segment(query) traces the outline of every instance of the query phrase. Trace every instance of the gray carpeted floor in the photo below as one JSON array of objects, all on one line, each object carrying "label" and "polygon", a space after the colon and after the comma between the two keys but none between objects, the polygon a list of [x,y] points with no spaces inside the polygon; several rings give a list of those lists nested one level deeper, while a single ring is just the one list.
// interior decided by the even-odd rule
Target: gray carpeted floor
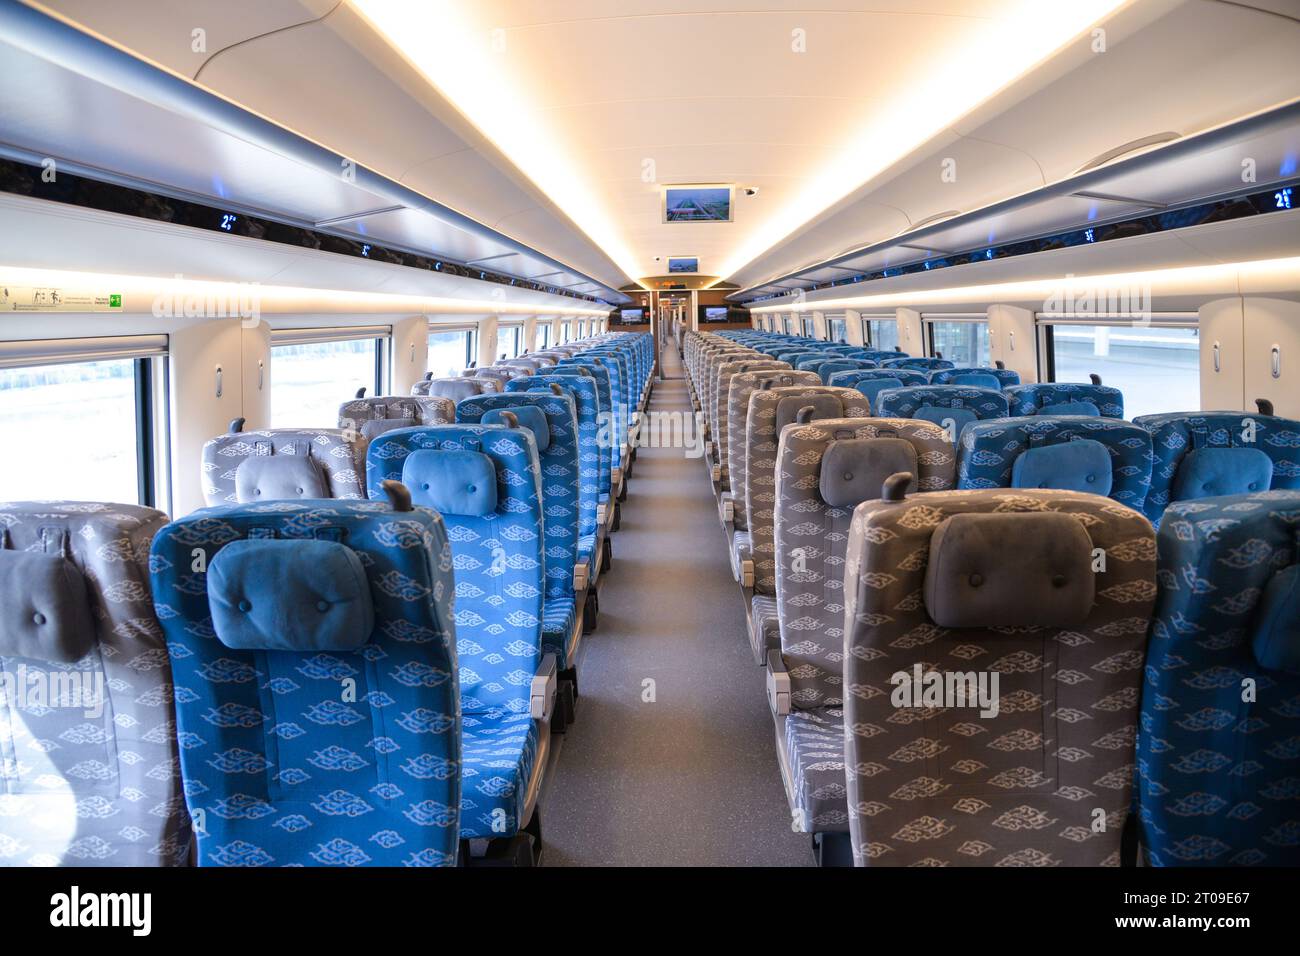
[{"label": "gray carpeted floor", "polygon": [[[588,637],[580,668],[581,694],[576,723],[560,736],[541,801],[546,865],[812,865],[808,836],[793,833],[776,758],[773,725],[765,703],[763,670],[753,662],[746,639],[742,595],[730,572],[726,548],[705,466],[699,458],[686,458],[682,449],[642,447],[638,454],[614,547],[614,568],[600,588],[600,629]],[[665,379],[654,386],[651,410],[690,411],[679,358],[670,347],[664,354]],[[653,681],[654,702],[645,701],[646,681]]]}]

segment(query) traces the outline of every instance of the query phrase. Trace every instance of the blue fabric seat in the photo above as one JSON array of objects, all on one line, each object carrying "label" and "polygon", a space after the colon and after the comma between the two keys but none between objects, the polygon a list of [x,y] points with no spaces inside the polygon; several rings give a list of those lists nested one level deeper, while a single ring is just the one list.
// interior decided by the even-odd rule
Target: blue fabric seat
[{"label": "blue fabric seat", "polygon": [[[457,862],[461,759],[459,695],[454,677],[456,629],[452,619],[452,555],[442,518],[428,509],[397,510],[386,501],[313,500],[213,507],[170,524],[156,536],[151,553],[152,589],[172,659],[181,768],[189,812],[204,822],[196,830],[198,865],[453,865]],[[194,571],[195,553],[205,554],[206,569]]]},{"label": "blue fabric seat", "polygon": [[830,384],[831,376],[839,372],[857,370],[865,370],[875,368],[877,363],[872,360],[848,357],[842,357],[837,359],[830,360],[820,363],[815,370],[819,376],[823,384]]},{"label": "blue fabric seat", "polygon": [[1012,386],[1005,389],[1010,405],[1010,415],[1017,417],[1036,415],[1087,415],[1118,419],[1124,418],[1124,405],[1122,392],[1114,387],[1084,383],[1066,383],[1055,382]]},{"label": "blue fabric seat", "polygon": [[925,385],[921,386],[882,389],[878,391],[873,406],[873,415],[881,417],[918,418],[946,427],[951,423],[953,444],[959,440],[964,428],[976,421],[1007,417],[1008,402],[1000,390],[956,385]]},{"label": "blue fabric seat", "polygon": [[[1110,456],[1109,497],[1141,512],[1151,485],[1152,449],[1149,432],[1131,423],[1108,418],[1079,416],[1029,416],[977,422],[965,427],[958,446],[958,489],[1013,488],[1018,460],[1028,454],[1037,459],[1031,468],[1022,464],[1021,469],[1035,475],[1033,486],[1090,492],[1108,483],[1098,472],[1097,457],[1080,450],[1041,452],[1045,449],[1082,440],[1099,443]],[[1088,482],[1090,473],[1102,483]]]},{"label": "blue fabric seat", "polygon": [[[929,373],[929,384],[940,385],[956,384],[961,385],[974,385],[978,387],[990,387],[1000,389],[1020,384],[1020,374],[1011,370],[992,367],[955,367],[947,369],[937,369]],[[987,383],[990,378],[995,380],[995,384]]]},{"label": "blue fabric seat", "polygon": [[878,368],[835,372],[830,377],[830,386],[854,388],[868,398],[874,416],[879,393],[885,389],[926,384],[927,374],[920,371],[897,368]]},{"label": "blue fabric seat", "polygon": [[[1219,494],[1248,493],[1257,490],[1300,489],[1300,422],[1292,419],[1233,411],[1205,411],[1138,416],[1133,422],[1152,434],[1155,459],[1151,488],[1145,514],[1155,523],[1171,503],[1192,494],[1205,497],[1206,485]],[[1250,483],[1262,484],[1263,470],[1257,456],[1244,453],[1252,451],[1264,454],[1271,463],[1271,472],[1262,488],[1250,488]]]},{"label": "blue fabric seat", "polygon": [[881,367],[886,369],[899,368],[925,372],[929,373],[937,370],[954,368],[956,364],[949,360],[925,357],[897,356],[885,359],[880,362]]},{"label": "blue fabric seat", "polygon": [[[499,395],[479,396],[463,400],[456,407],[457,420],[462,423],[497,422],[496,416],[503,412],[513,412],[525,426],[524,411],[536,411],[545,416],[539,425],[529,425],[541,450],[539,459],[543,500],[543,532],[545,543],[545,612],[543,616],[542,650],[556,656],[557,666],[562,670],[570,668],[577,641],[574,625],[576,602],[574,571],[578,558],[579,524],[579,480],[576,412],[572,393],[565,392],[561,383],[567,380],[552,376],[533,376],[545,379],[543,391],[514,391]],[[551,384],[564,394],[551,392]],[[546,437],[538,440],[539,431]]]},{"label": "blue fabric seat", "polygon": [[502,708],[464,715],[462,726],[462,768],[461,829],[464,836],[500,836],[503,823],[516,821],[526,809],[526,797],[537,766],[541,730],[537,722],[526,714],[514,714]]},{"label": "blue fabric seat", "polygon": [[1300,565],[1300,491],[1276,490],[1172,503],[1164,513],[1158,535],[1159,587],[1146,662],[1137,745],[1139,818],[1148,862],[1158,866],[1300,866],[1300,816],[1295,809],[1300,791]]},{"label": "blue fabric seat", "polygon": [[[446,524],[455,576],[455,614],[462,717],[465,725],[517,718],[520,725],[550,717],[532,717],[531,687],[535,677],[555,666],[541,651],[546,577],[543,525],[543,484],[536,440],[531,430],[500,424],[459,424],[398,430],[384,434],[370,444],[367,463],[368,488],[372,497],[382,493],[382,481],[405,475],[416,504],[439,510]],[[519,810],[488,821],[469,804],[460,822],[463,839],[512,837],[527,825],[532,806],[522,799],[511,805]],[[537,795],[549,733],[538,727],[538,759],[528,767],[528,747],[521,747],[513,774],[506,774],[507,753],[491,754],[505,783],[492,785],[505,791],[510,780],[528,779],[528,785],[510,792]],[[481,466],[496,480],[489,494],[478,474]],[[504,396],[518,402],[521,392]],[[466,488],[478,497],[464,499]]]}]

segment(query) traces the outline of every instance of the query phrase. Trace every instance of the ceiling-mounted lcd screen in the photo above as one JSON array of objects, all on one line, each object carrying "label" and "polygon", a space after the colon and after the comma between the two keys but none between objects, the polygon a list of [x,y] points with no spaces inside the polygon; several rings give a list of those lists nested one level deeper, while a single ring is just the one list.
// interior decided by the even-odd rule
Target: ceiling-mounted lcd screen
[{"label": "ceiling-mounted lcd screen", "polygon": [[727,185],[666,186],[664,194],[664,222],[671,223],[700,222],[730,222],[732,218],[732,202],[733,188]]},{"label": "ceiling-mounted lcd screen", "polygon": [[699,262],[698,258],[692,257],[669,257],[669,273],[695,273],[699,271]]}]

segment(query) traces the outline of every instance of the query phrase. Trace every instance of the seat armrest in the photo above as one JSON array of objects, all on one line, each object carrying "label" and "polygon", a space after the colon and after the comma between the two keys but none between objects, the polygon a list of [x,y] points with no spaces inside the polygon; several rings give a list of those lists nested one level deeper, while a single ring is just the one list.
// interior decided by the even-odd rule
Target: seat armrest
[{"label": "seat armrest", "polygon": [[580,593],[587,589],[589,580],[589,565],[587,561],[576,562],[574,569],[574,577],[573,584],[575,593]]},{"label": "seat armrest", "polygon": [[611,487],[616,492],[621,487],[622,479],[622,468],[616,465],[612,470]]},{"label": "seat armrest", "polygon": [[723,524],[730,530],[734,522],[734,493],[730,492],[723,492],[720,498],[720,518]]},{"label": "seat armrest", "polygon": [[755,574],[755,565],[753,559],[742,559],[741,564],[740,584],[744,589],[752,590],[754,586]]},{"label": "seat armrest", "polygon": [[769,707],[773,715],[778,717],[788,715],[790,711],[790,702],[791,686],[789,674],[778,650],[769,650],[767,657],[766,689]]},{"label": "seat armrest", "polygon": [[530,691],[530,716],[545,723],[550,722],[553,711],[557,685],[557,674],[556,659],[553,654],[544,654],[537,671],[532,679]]}]

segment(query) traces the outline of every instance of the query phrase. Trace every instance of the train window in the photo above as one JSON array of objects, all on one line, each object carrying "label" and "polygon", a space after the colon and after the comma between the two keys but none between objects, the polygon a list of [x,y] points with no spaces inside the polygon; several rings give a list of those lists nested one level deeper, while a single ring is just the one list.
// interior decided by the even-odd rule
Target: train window
[{"label": "train window", "polygon": [[1106,385],[1115,386],[1124,393],[1125,417],[1163,412],[1196,410],[1200,408],[1200,386],[1199,331],[1192,323],[1154,322],[1095,324],[1058,323],[1047,324],[1046,348],[1051,381],[1087,382],[1090,373],[1099,374]]},{"label": "train window", "polygon": [[548,348],[550,343],[551,322],[539,322],[536,327],[535,338],[537,350]]},{"label": "train window", "polygon": [[847,324],[845,319],[839,318],[833,318],[828,321],[828,327],[831,341],[838,343],[847,343]]},{"label": "train window", "polygon": [[959,366],[988,366],[990,362],[989,336],[987,321],[960,320],[925,320],[929,332],[931,355],[941,354],[943,358],[954,362]]},{"label": "train window", "polygon": [[522,330],[520,326],[511,326],[509,327],[499,327],[498,334],[498,354],[508,359],[517,357],[522,349]]},{"label": "train window", "polygon": [[427,369],[437,377],[456,376],[472,362],[473,332],[467,329],[432,332],[428,336],[428,362]]},{"label": "train window", "polygon": [[382,352],[380,338],[366,338],[273,345],[271,350],[272,366],[271,416],[273,427],[335,427],[339,404],[364,386],[370,394],[382,394],[380,367]]},{"label": "train window", "polygon": [[567,322],[561,322],[560,325],[559,342],[566,343],[570,341],[571,335],[571,323]]},{"label": "train window", "polygon": [[810,316],[801,318],[802,335],[811,339],[816,337],[816,329],[815,320]]},{"label": "train window", "polygon": [[0,468],[0,500],[45,499],[98,500],[152,505],[152,430],[150,413],[152,364],[148,358],[115,358],[93,361],[0,368],[0,441],[8,449],[21,449],[25,461],[34,466]]},{"label": "train window", "polygon": [[864,342],[872,349],[887,350],[894,350],[899,344],[898,322],[894,319],[871,319],[863,318],[863,324]]}]

